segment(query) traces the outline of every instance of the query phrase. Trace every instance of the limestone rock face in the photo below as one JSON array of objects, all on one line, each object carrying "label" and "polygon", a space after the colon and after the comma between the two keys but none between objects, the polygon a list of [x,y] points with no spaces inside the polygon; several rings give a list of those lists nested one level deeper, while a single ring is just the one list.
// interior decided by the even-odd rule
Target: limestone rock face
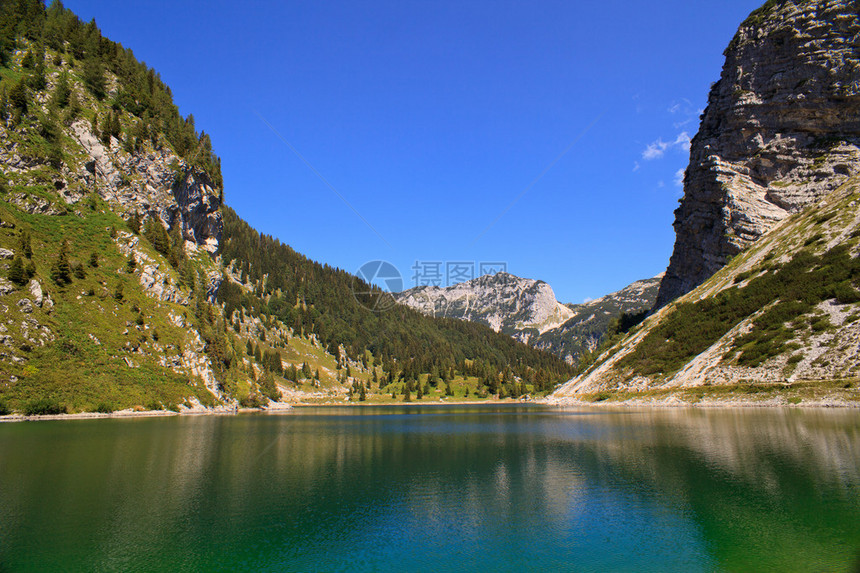
[{"label": "limestone rock face", "polygon": [[675,213],[676,244],[655,304],[659,307],[695,288],[786,216],[818,201],[860,169],[860,3],[829,0],[771,0],[744,21],[725,53],[726,59],[719,81],[713,85],[697,136],[692,140],[690,162],[684,177],[684,198]]},{"label": "limestone rock face", "polygon": [[[69,173],[70,178],[77,178],[88,188],[96,188],[104,199],[147,217],[157,218],[167,229],[178,225],[185,240],[213,254],[217,250],[222,231],[221,200],[205,173],[192,167],[166,147],[160,147],[148,152],[127,153],[116,141],[108,148],[90,132],[90,126],[82,120],[72,124],[72,133],[90,158],[77,173]],[[71,190],[64,195],[67,202],[75,202],[80,199]]]},{"label": "limestone rock face", "polygon": [[420,286],[395,295],[397,301],[430,316],[456,318],[486,324],[498,332],[505,332],[524,342],[532,335],[545,332],[560,325],[573,316],[573,311],[557,301],[551,286],[542,281],[521,278],[505,272],[500,272],[494,275],[487,275],[445,288],[433,286]]}]

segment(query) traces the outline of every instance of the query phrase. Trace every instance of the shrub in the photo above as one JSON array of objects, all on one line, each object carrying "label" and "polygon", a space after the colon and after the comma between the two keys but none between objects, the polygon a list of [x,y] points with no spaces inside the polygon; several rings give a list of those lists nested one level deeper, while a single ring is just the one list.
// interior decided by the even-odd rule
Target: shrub
[{"label": "shrub", "polygon": [[265,397],[258,393],[252,392],[252,393],[240,399],[240,405],[244,408],[260,408],[266,405],[267,401]]},{"label": "shrub", "polygon": [[795,354],[791,356],[787,359],[787,364],[796,364],[803,360],[803,355],[801,354]]},{"label": "shrub", "polygon": [[24,407],[24,414],[29,416],[38,415],[54,415],[61,414],[66,412],[66,408],[60,405],[57,401],[47,398],[43,398],[28,402]]}]

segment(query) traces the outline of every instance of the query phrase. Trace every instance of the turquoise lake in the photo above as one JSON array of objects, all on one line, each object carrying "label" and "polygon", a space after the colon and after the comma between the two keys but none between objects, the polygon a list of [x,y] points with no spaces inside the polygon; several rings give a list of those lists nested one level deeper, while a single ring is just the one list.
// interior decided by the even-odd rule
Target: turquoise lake
[{"label": "turquoise lake", "polygon": [[538,406],[428,406],[298,408],[286,414],[56,421],[0,424],[0,571],[747,571],[855,571],[860,563],[860,412],[847,410],[749,409],[568,410]]}]

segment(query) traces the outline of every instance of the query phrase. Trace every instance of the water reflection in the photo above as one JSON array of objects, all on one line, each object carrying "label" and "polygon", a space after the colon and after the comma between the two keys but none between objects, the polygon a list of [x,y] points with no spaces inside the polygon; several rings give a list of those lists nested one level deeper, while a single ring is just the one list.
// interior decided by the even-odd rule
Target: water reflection
[{"label": "water reflection", "polygon": [[0,569],[168,569],[413,570],[711,570],[847,568],[860,543],[860,415],[851,411],[731,410],[574,411],[537,407],[318,408],[277,416],[209,417],[0,425]]}]

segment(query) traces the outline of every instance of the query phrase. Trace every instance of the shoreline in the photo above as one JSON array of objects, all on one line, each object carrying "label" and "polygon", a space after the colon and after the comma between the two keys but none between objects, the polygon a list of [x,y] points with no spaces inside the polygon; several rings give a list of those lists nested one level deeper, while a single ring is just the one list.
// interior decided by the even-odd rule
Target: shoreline
[{"label": "shoreline", "polygon": [[611,409],[667,409],[671,408],[720,409],[749,409],[753,408],[772,409],[780,408],[795,409],[860,409],[860,402],[846,400],[840,397],[831,397],[819,400],[812,400],[795,404],[779,398],[764,400],[729,400],[707,399],[696,402],[688,402],[673,396],[663,399],[631,399],[619,401],[587,401],[568,398],[563,399],[462,401],[442,402],[407,402],[380,403],[368,402],[352,403],[334,402],[330,403],[298,402],[291,403],[279,402],[265,408],[233,408],[221,406],[214,408],[194,408],[177,411],[161,410],[135,410],[127,409],[109,413],[87,412],[29,416],[21,414],[0,415],[0,423],[77,420],[204,416],[225,416],[247,414],[271,414],[288,413],[302,408],[325,407],[356,408],[370,407],[465,406],[513,406],[530,405],[562,408],[606,410]]}]

